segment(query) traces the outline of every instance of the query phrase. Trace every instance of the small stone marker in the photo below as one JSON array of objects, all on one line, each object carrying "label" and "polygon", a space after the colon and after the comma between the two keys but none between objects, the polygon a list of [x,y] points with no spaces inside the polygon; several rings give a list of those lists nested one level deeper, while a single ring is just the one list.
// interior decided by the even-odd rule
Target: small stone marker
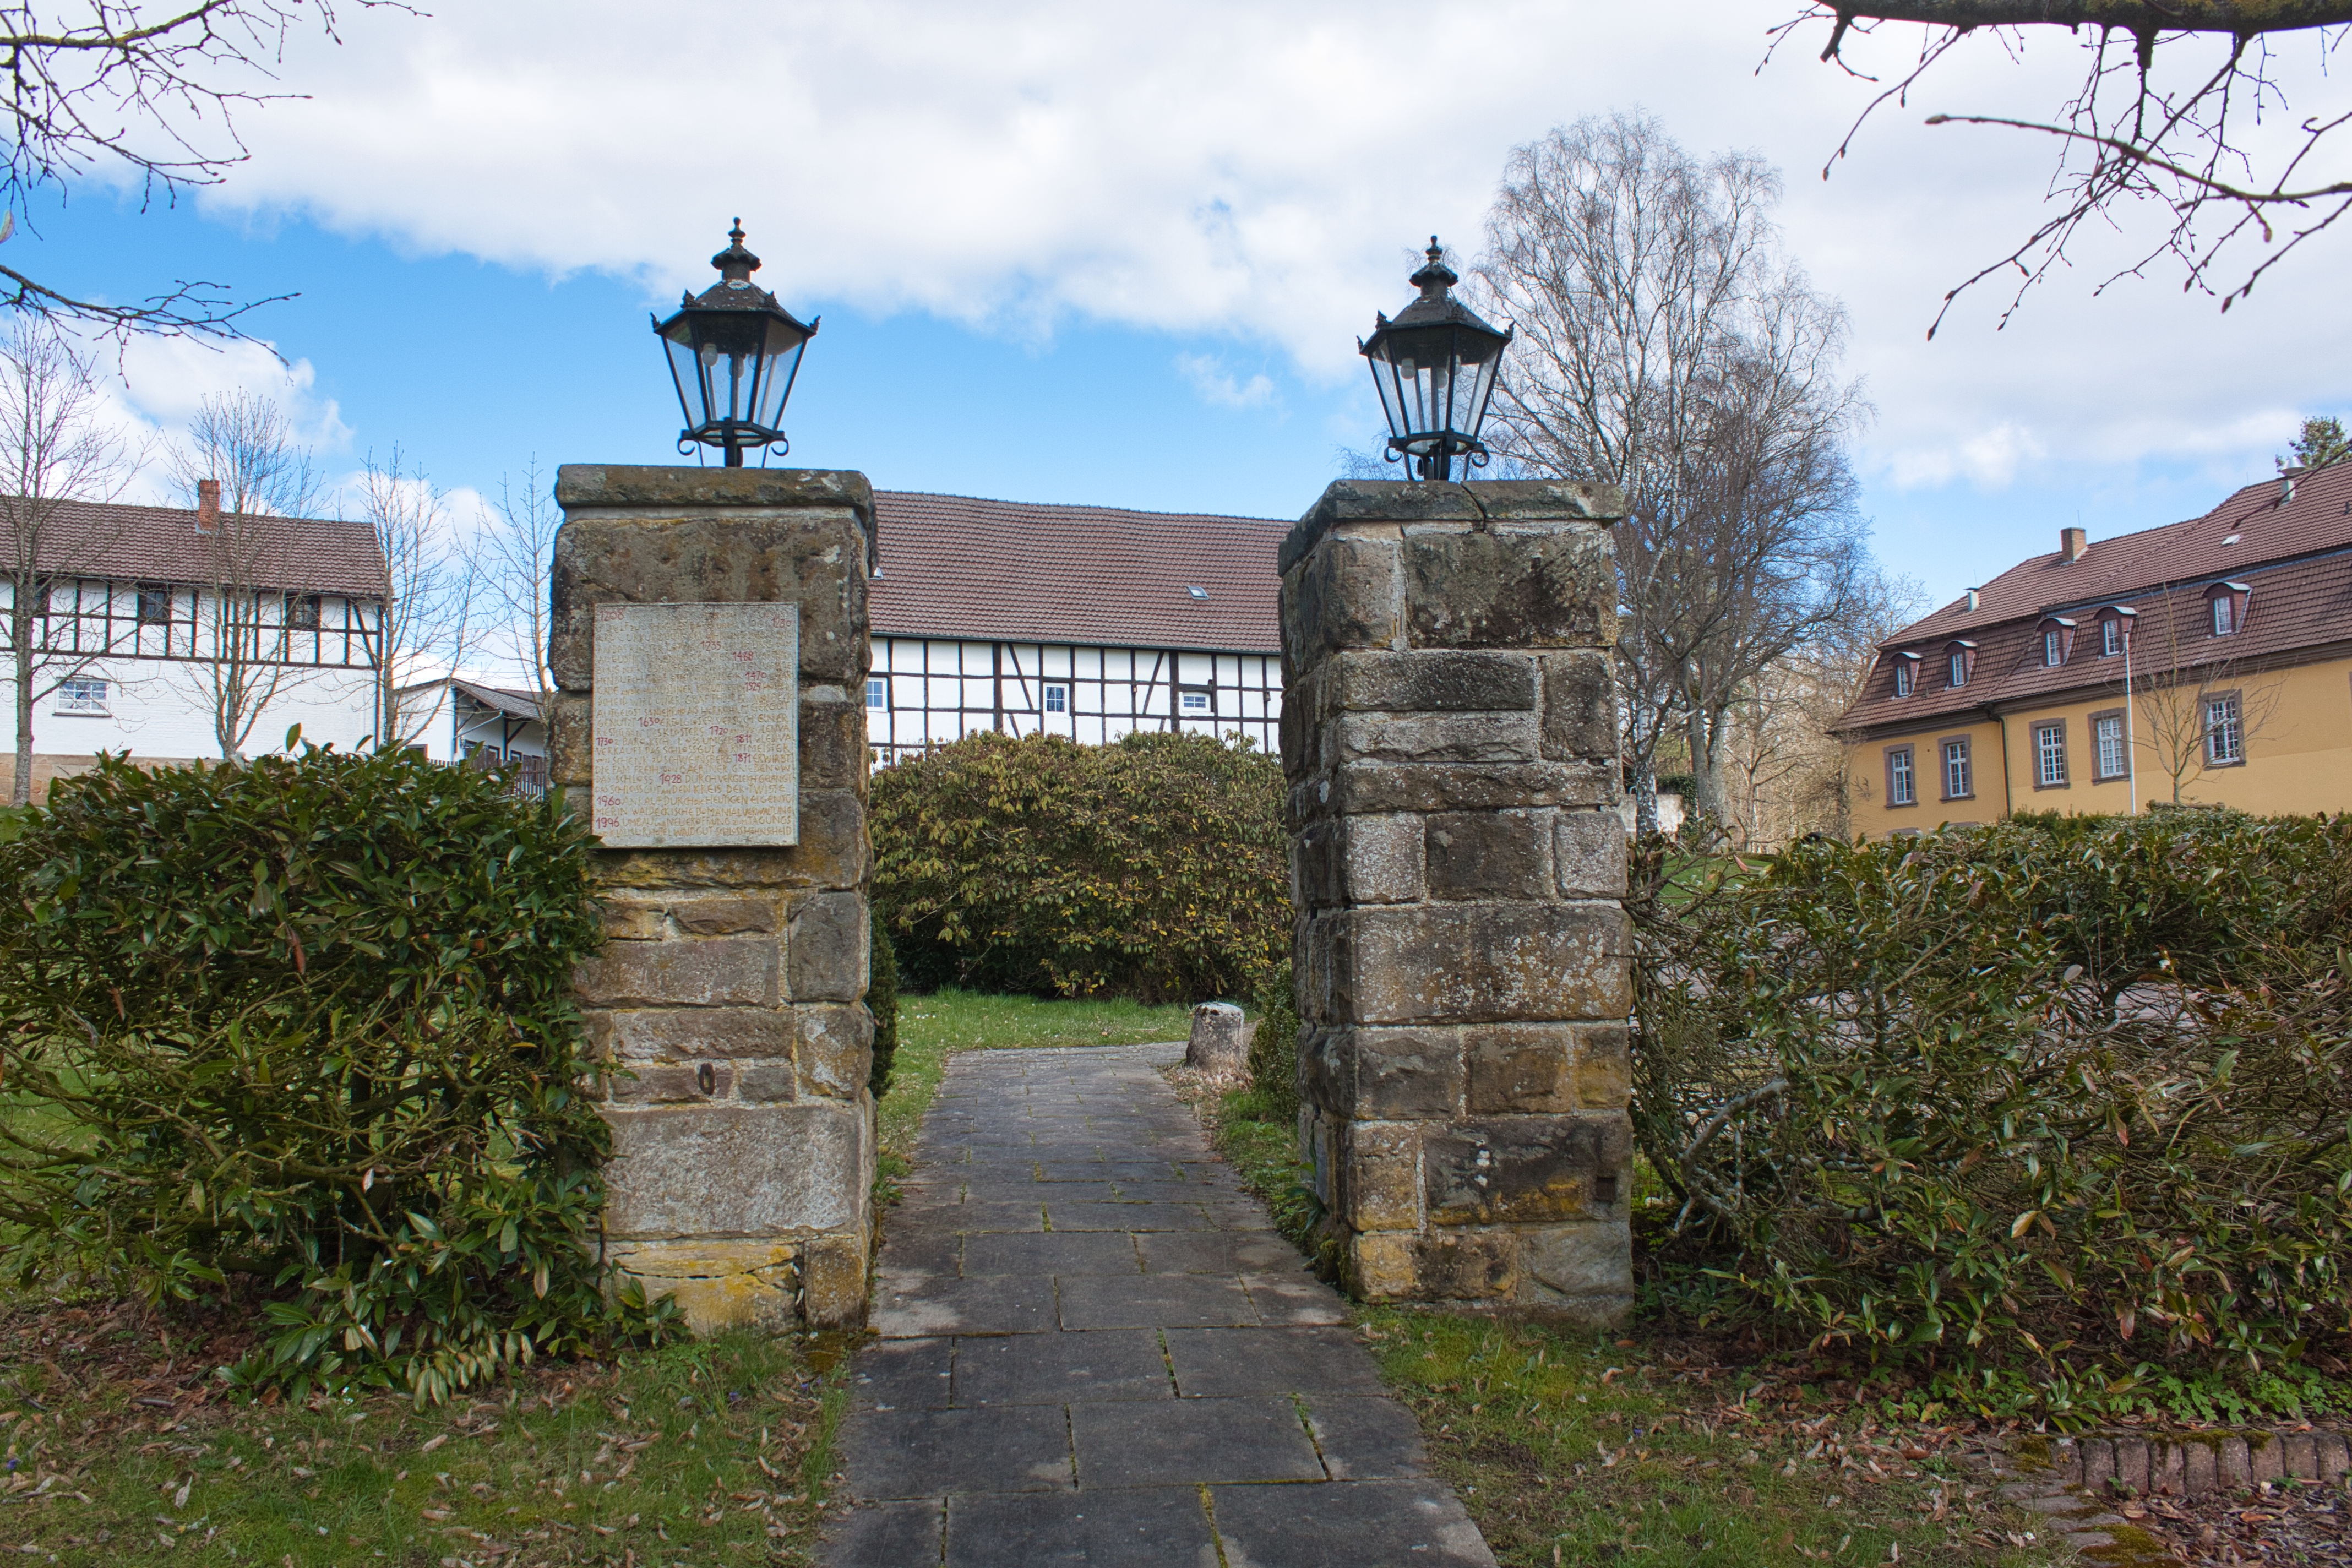
[{"label": "small stone marker", "polygon": [[1242,1007],[1227,1003],[1203,1003],[1193,1008],[1184,1065],[1217,1075],[1237,1077],[1246,1073],[1249,1041],[1249,1032]]}]

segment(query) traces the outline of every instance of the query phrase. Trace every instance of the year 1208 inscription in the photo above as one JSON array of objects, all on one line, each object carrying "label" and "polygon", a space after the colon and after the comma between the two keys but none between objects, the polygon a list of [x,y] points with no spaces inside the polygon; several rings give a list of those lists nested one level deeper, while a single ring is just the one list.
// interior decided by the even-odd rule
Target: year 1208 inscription
[{"label": "year 1208 inscription", "polygon": [[597,606],[593,680],[593,826],[605,847],[677,847],[790,845],[797,843],[798,610],[789,604],[607,604]]}]

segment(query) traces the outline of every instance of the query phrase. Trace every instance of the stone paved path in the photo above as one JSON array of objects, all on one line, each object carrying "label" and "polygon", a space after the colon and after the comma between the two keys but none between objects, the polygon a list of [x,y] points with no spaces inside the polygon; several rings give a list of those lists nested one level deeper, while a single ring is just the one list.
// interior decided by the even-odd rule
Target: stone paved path
[{"label": "stone paved path", "polygon": [[1427,1476],[1413,1417],[1385,1394],[1335,1294],[1306,1272],[1154,1069],[1181,1055],[1180,1046],[970,1053],[955,1058],[922,1132],[905,1201],[887,1219],[873,1327],[853,1372],[854,1406],[842,1433],[849,1492],[859,1506],[835,1531],[824,1560],[836,1568],[1041,1568],[1056,1563],[1104,1568],[1492,1568],[1494,1559],[1446,1483]]}]

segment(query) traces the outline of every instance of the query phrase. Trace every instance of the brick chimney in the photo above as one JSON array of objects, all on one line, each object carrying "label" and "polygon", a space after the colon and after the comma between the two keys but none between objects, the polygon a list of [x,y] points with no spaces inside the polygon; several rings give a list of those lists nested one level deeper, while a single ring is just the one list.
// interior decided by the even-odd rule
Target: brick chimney
[{"label": "brick chimney", "polygon": [[197,480],[197,505],[195,510],[195,527],[199,533],[216,532],[220,513],[220,482],[213,478]]},{"label": "brick chimney", "polygon": [[2067,563],[2078,562],[2086,551],[2086,531],[2080,527],[2067,527],[2061,530],[2062,557]]}]

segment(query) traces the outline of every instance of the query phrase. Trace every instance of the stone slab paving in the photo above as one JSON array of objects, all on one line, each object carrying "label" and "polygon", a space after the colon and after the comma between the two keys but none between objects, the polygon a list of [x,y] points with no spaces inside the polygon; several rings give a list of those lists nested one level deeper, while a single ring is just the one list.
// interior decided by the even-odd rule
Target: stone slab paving
[{"label": "stone slab paving", "polygon": [[1335,1293],[1313,1277],[1221,1161],[1156,1069],[1181,1058],[1174,1045],[972,1053],[956,1058],[922,1129],[904,1201],[887,1218],[869,1339],[852,1370],[853,1405],[841,1436],[851,1510],[833,1530],[823,1560],[833,1568],[1492,1568],[1495,1560],[1447,1484],[1428,1475],[1414,1418],[1385,1393]]}]

